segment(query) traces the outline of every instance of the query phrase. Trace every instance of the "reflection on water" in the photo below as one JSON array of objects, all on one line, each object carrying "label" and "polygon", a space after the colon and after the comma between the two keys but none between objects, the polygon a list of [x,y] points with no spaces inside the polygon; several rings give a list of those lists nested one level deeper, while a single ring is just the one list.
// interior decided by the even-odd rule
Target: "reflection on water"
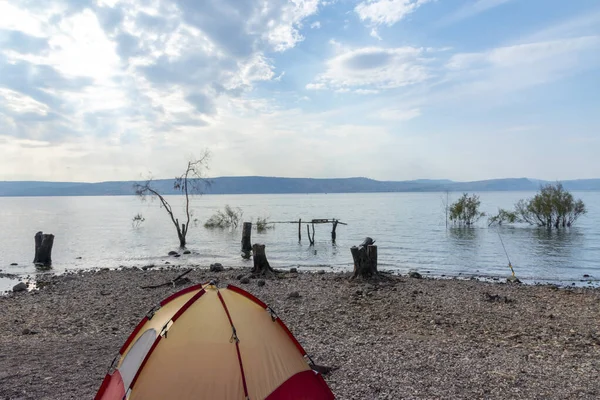
[{"label": "reflection on water", "polygon": [[[520,279],[579,281],[584,274],[600,278],[600,192],[576,193],[585,201],[590,212],[571,229],[552,231],[525,226],[504,226],[497,228],[487,228],[485,221],[471,228],[445,227],[445,216],[439,193],[404,193],[301,195],[250,195],[204,196],[193,200],[194,217],[199,221],[188,233],[188,247],[192,254],[175,259],[167,257],[168,251],[177,249],[177,239],[174,227],[157,203],[140,203],[136,197],[68,197],[38,198],[0,198],[0,268],[6,273],[36,273],[32,263],[33,235],[39,230],[55,234],[53,257],[55,271],[62,272],[68,269],[109,267],[170,263],[174,265],[206,265],[217,262],[233,266],[248,266],[252,264],[240,258],[241,230],[206,230],[202,222],[226,204],[242,208],[246,220],[266,215],[275,221],[308,220],[315,218],[338,218],[349,225],[338,225],[336,245],[331,242],[331,227],[316,225],[315,246],[309,246],[305,231],[299,244],[297,224],[279,224],[263,233],[252,231],[252,241],[264,243],[270,263],[275,267],[319,267],[352,268],[350,247],[361,243],[367,235],[376,240],[380,267],[405,273],[412,269],[437,275],[460,275],[509,276],[507,261],[499,235]],[[530,197],[532,193],[502,192],[498,193],[481,193],[482,211],[494,214],[499,207],[510,207],[521,198]],[[131,227],[131,217],[141,212],[146,221],[137,229]],[[181,197],[168,196],[176,212],[181,212]],[[9,266],[13,261],[20,264],[15,267]]]},{"label": "reflection on water", "polygon": [[479,228],[473,227],[450,227],[448,230],[450,238],[454,240],[457,245],[462,246],[466,245],[467,246],[472,246],[476,240],[478,236]]}]

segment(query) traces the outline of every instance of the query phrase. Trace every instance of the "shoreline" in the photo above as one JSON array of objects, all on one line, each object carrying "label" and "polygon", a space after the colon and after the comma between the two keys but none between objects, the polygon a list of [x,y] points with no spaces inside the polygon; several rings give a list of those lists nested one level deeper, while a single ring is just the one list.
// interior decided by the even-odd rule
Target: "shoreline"
[{"label": "shoreline", "polygon": [[[78,269],[66,269],[62,271],[56,271],[51,268],[44,270],[40,270],[35,273],[25,273],[21,274],[9,273],[0,269],[0,297],[10,294],[12,286],[20,282],[24,282],[29,286],[29,290],[36,290],[36,282],[40,279],[44,280],[52,276],[63,276],[87,274],[105,270],[115,271],[132,270],[144,270],[165,271],[192,268],[199,271],[208,270],[208,266],[197,264],[180,265],[172,264],[155,264],[143,265],[137,265],[110,267]],[[584,275],[579,279],[565,280],[541,279],[521,279],[520,283],[527,286],[556,286],[562,288],[573,287],[595,289],[600,288],[600,279]],[[510,276],[509,272],[502,276],[482,274],[478,272],[473,274],[434,274],[429,271],[413,270],[420,274],[424,279],[443,280],[470,280],[498,284],[505,284]],[[328,274],[345,274],[351,272],[351,268],[339,268],[329,265],[312,265],[310,266],[294,266],[301,273],[317,273],[324,272]],[[389,269],[379,268],[380,272],[398,277],[407,277],[412,271],[405,273],[398,269]],[[225,267],[225,270],[234,271],[245,271],[248,267],[239,267]],[[290,268],[274,267],[277,272],[286,273]]]},{"label": "shoreline", "polygon": [[[264,286],[257,286],[258,279],[251,279],[249,284],[241,284],[237,278],[249,269],[233,269],[215,273],[205,269],[194,269],[188,276],[191,284],[218,279],[221,286],[230,282],[250,292],[273,307],[317,364],[339,368],[325,377],[338,399],[455,398],[597,398],[600,394],[596,379],[600,372],[600,290],[542,285],[514,285],[455,279],[423,279],[395,276],[382,283],[350,282],[344,273],[283,273],[276,279],[267,279]],[[0,398],[72,399],[93,397],[111,361],[130,332],[145,313],[161,300],[186,286],[143,289],[139,287],[170,281],[184,268],[104,270],[45,276],[39,290],[0,297]],[[294,290],[300,294],[300,298],[288,298]]]}]

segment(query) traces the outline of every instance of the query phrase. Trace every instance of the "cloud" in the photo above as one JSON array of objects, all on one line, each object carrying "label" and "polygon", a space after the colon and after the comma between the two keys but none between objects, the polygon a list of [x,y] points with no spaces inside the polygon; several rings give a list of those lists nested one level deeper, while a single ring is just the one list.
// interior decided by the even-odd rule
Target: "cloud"
[{"label": "cloud", "polygon": [[403,19],[408,15],[412,13],[421,6],[431,1],[432,0],[365,0],[358,4],[354,10],[362,21],[368,22],[374,25],[386,25],[391,26]]},{"label": "cloud", "polygon": [[320,21],[317,21],[313,22],[310,26],[311,29],[319,29],[321,28],[321,24]]},{"label": "cloud", "polygon": [[453,24],[469,18],[471,18],[479,14],[513,1],[514,0],[476,0],[478,1],[473,1],[468,4],[464,5],[458,9],[454,12],[444,18],[440,21],[439,25],[443,26]]},{"label": "cloud", "polygon": [[5,88],[0,88],[0,103],[3,109],[17,113],[22,114],[32,113],[44,116],[48,114],[49,108],[47,105],[35,100],[31,97],[15,91]]},{"label": "cloud", "polygon": [[190,0],[154,1],[81,1],[71,0],[51,2],[32,0],[27,3],[0,2],[0,115],[4,124],[11,128],[3,133],[26,138],[44,138],[54,145],[64,141],[77,141],[80,135],[89,133],[113,143],[131,139],[133,129],[137,138],[168,136],[185,127],[200,126],[215,123],[220,108],[229,108],[229,99],[244,96],[259,82],[282,79],[283,71],[276,75],[274,66],[267,54],[292,48],[303,39],[300,30],[305,19],[318,12],[319,0],[273,1],[267,5],[257,0],[244,1],[230,0],[200,4]]},{"label": "cloud", "polygon": [[383,120],[400,121],[407,121],[419,117],[421,114],[421,110],[417,108],[409,109],[403,109],[387,108],[381,110],[375,114],[376,117]]},{"label": "cloud", "polygon": [[370,34],[370,36],[377,39],[381,41],[382,39],[380,35],[378,33],[376,28],[372,28]]},{"label": "cloud", "polygon": [[557,79],[566,75],[570,75],[582,70],[600,65],[600,36],[588,36],[575,38],[520,44],[495,48],[484,52],[455,54],[449,60],[446,65],[450,71],[456,71],[463,75],[467,73],[472,76],[480,73],[491,74],[526,84],[536,84]]},{"label": "cloud", "polygon": [[423,82],[430,78],[430,71],[428,65],[428,60],[424,53],[423,49],[410,47],[391,48],[371,47],[349,50],[342,50],[341,53],[326,62],[326,71],[319,75],[307,88],[319,89],[327,87],[334,89],[350,88],[368,90],[391,89]]}]

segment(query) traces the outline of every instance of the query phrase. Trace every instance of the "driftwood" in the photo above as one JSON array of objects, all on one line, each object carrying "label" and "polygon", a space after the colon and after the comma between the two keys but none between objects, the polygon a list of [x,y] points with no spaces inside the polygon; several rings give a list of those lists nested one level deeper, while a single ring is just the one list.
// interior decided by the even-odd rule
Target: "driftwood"
[{"label": "driftwood", "polygon": [[52,264],[51,256],[54,238],[54,234],[44,234],[40,231],[36,233],[34,240],[35,240],[35,247],[34,264],[44,266],[48,266]]},{"label": "driftwood", "polygon": [[183,273],[177,276],[177,277],[170,281],[166,282],[162,284],[146,286],[141,287],[141,289],[152,289],[167,286],[175,286],[182,283],[185,283],[190,280],[187,278],[183,279],[186,275],[192,271],[193,269],[190,268]]},{"label": "driftwood", "polygon": [[242,254],[243,259],[249,259],[251,254],[252,248],[251,240],[252,222],[243,222],[242,241],[242,248],[241,246]]},{"label": "driftwood", "polygon": [[351,279],[359,277],[367,279],[378,275],[377,266],[377,246],[374,245],[375,241],[371,238],[367,237],[360,246],[354,246],[350,248],[354,263],[354,270]]},{"label": "driftwood", "polygon": [[268,262],[265,251],[265,244],[255,244],[252,246],[253,262],[253,268],[251,273],[255,275],[267,275],[274,274],[275,272]]}]

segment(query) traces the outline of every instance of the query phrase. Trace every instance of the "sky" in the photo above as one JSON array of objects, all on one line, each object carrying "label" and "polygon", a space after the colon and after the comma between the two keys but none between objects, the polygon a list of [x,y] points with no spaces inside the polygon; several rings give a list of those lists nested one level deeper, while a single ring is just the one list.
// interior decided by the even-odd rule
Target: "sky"
[{"label": "sky", "polygon": [[66,0],[0,0],[0,180],[102,181],[139,179],[150,175],[163,178],[180,175],[188,160],[208,149],[211,153],[209,176],[366,177],[383,180],[435,179],[472,180],[511,177],[525,177],[553,180],[600,177],[600,2],[596,0]]}]

